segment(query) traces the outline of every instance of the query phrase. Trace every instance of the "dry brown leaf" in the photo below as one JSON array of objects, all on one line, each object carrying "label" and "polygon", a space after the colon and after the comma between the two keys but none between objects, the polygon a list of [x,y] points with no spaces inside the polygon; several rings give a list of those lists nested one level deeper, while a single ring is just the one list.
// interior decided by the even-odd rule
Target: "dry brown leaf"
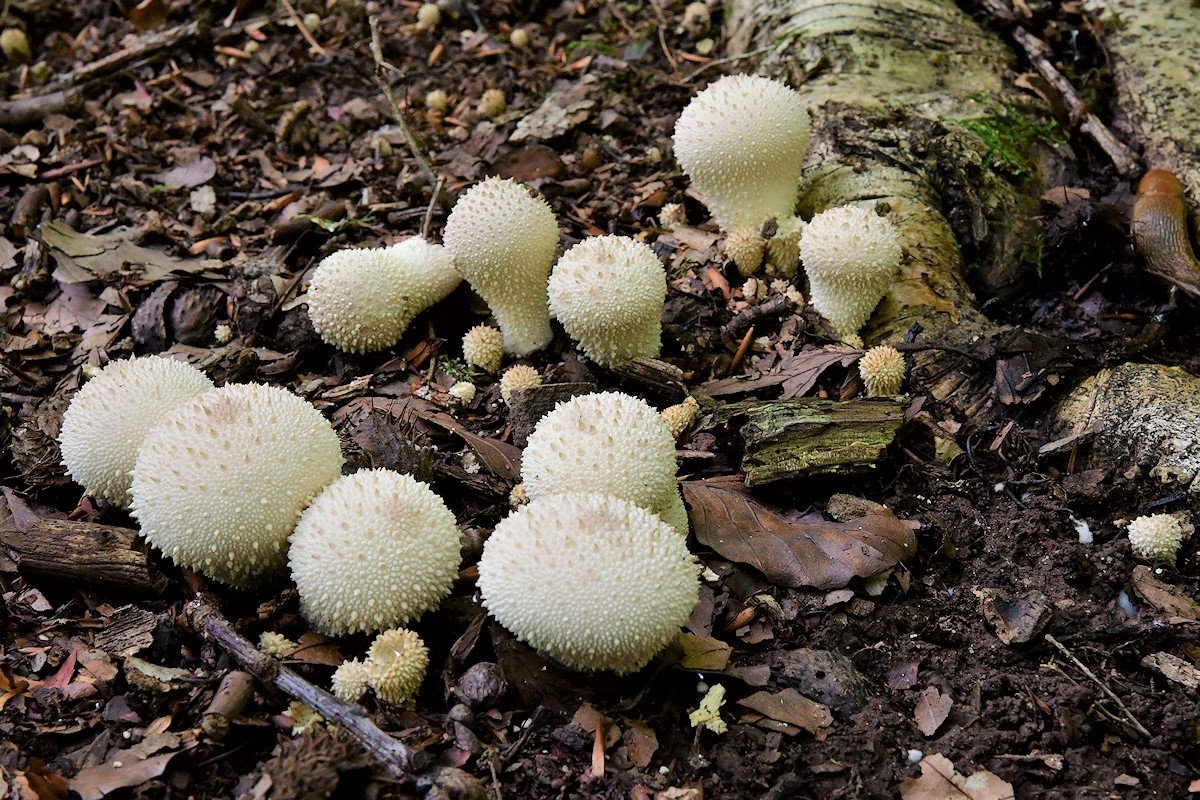
[{"label": "dry brown leaf", "polygon": [[988,623],[993,627],[998,638],[1005,644],[1029,642],[1040,633],[1053,615],[1053,610],[1048,599],[1041,592],[1031,591],[1010,601],[991,588],[971,590],[980,600],[983,614]]},{"label": "dry brown leaf", "polygon": [[708,395],[713,397],[743,394],[782,384],[783,388],[781,399],[789,399],[806,395],[827,368],[840,363],[843,367],[848,366],[862,355],[862,350],[840,346],[829,346],[821,348],[806,348],[795,354],[784,358],[771,370],[753,375],[739,376],[712,381],[701,387]]},{"label": "dry brown leaf", "polygon": [[626,727],[622,735],[630,763],[637,768],[644,769],[649,765],[659,745],[655,732],[643,723],[626,719]]},{"label": "dry brown leaf", "polygon": [[[47,247],[57,266],[53,274],[54,279],[65,284],[77,283],[106,278],[116,272],[139,272],[133,283],[139,285],[151,284],[175,273],[200,273],[221,268],[221,262],[214,259],[179,259],[160,249],[143,247],[133,242],[134,232],[130,229],[120,229],[104,234],[79,233],[62,220],[41,225],[36,237]],[[220,277],[215,271],[212,277]]]},{"label": "dry brown leaf", "polygon": [[206,156],[178,166],[153,176],[154,180],[163,185],[168,189],[191,188],[205,184],[215,176],[216,170],[216,163],[210,158]]},{"label": "dry brown leaf", "polygon": [[178,753],[167,753],[141,760],[126,751],[115,751],[110,760],[103,764],[85,768],[69,781],[69,788],[80,795],[83,800],[98,800],[119,789],[137,786],[161,775],[170,761]]},{"label": "dry brown leaf", "polygon": [[676,640],[675,647],[682,653],[679,665],[682,669],[701,671],[720,671],[726,669],[733,650],[728,644],[711,637],[701,637],[683,631]]},{"label": "dry brown leaf", "polygon": [[790,522],[778,512],[761,503],[746,491],[740,480],[715,479],[683,483],[683,493],[691,509],[691,520],[697,539],[725,558],[752,566],[774,583],[791,588],[808,586],[826,590],[845,587],[853,577],[870,577],[892,567],[915,554],[917,522],[897,519],[890,511],[872,513],[847,523],[829,522],[810,523]]},{"label": "dry brown leaf", "polygon": [[966,778],[956,771],[951,761],[941,754],[931,754],[920,761],[921,776],[905,780],[900,787],[901,800],[1012,800],[1015,796],[1013,786],[987,770],[981,770]]},{"label": "dry brown leaf", "polygon": [[794,689],[788,688],[776,693],[760,691],[738,701],[738,704],[763,714],[771,719],[801,728],[815,735],[832,724],[832,715],[829,708],[802,695]]},{"label": "dry brown leaf", "polygon": [[922,693],[914,711],[914,718],[918,728],[926,737],[933,736],[941,725],[945,722],[953,706],[953,701],[949,694],[943,694],[935,687],[928,687]]},{"label": "dry brown leaf", "polygon": [[1173,587],[1155,577],[1150,567],[1140,564],[1133,571],[1132,580],[1134,591],[1147,602],[1177,620],[1191,621],[1200,618],[1200,604],[1180,592]]},{"label": "dry brown leaf", "polygon": [[1200,671],[1189,662],[1172,654],[1164,652],[1158,652],[1145,656],[1140,662],[1142,666],[1159,674],[1166,679],[1180,685],[1187,690],[1193,692],[1200,689]]}]

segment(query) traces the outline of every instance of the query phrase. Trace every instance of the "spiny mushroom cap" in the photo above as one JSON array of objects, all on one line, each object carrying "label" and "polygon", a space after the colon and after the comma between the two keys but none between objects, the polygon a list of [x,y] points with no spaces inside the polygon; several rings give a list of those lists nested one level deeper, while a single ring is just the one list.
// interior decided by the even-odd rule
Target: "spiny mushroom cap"
[{"label": "spiny mushroom cap", "polygon": [[518,389],[531,388],[542,384],[542,379],[539,373],[534,368],[527,365],[514,365],[503,374],[499,382],[499,387],[502,398],[506,403],[510,402],[512,392]]},{"label": "spiny mushroom cap", "polygon": [[296,649],[299,645],[285,636],[276,632],[266,631],[261,634],[259,640],[258,649],[264,653],[273,657],[282,658],[292,651]]},{"label": "spiny mushroom cap", "polygon": [[741,276],[750,276],[757,272],[762,264],[766,248],[766,243],[763,239],[757,227],[739,227],[730,232],[725,240],[725,251],[729,258],[733,260]]},{"label": "spiny mushroom cap", "polygon": [[497,371],[501,364],[504,351],[504,343],[502,334],[498,329],[485,325],[478,325],[467,331],[463,338],[462,346],[464,358],[467,364],[478,368],[490,373]]},{"label": "spiny mushroom cap", "polygon": [[70,476],[90,494],[126,508],[130,504],[131,477],[138,449],[149,430],[175,408],[212,389],[214,385],[203,373],[185,362],[169,358],[150,356],[111,362],[89,381],[75,394],[63,416],[59,437],[63,461]]},{"label": "spiny mushroom cap", "polygon": [[693,424],[698,414],[699,406],[697,402],[693,397],[689,396],[682,403],[671,406],[663,410],[660,415],[667,426],[673,438],[677,440],[682,433]]},{"label": "spiny mushroom cap", "polygon": [[332,677],[331,690],[334,695],[343,701],[353,703],[361,699],[369,687],[368,674],[363,661],[358,659],[345,660],[335,671]]},{"label": "spiny mushroom cap", "polygon": [[474,186],[460,197],[447,219],[443,238],[458,270],[488,305],[500,326],[507,351],[523,356],[547,345],[552,338],[547,303],[547,283],[558,241],[558,230],[554,213],[544,201],[533,196],[524,186],[511,180],[492,177]]},{"label": "spiny mushroom cap", "polygon": [[674,129],[675,157],[724,230],[747,226],[756,228],[771,217],[792,216],[810,127],[808,112],[799,94],[781,82],[757,76],[738,75],[722,77],[697,94],[681,114]]},{"label": "spiny mushroom cap", "polygon": [[448,394],[463,404],[468,404],[472,402],[476,396],[477,390],[476,386],[472,383],[468,381],[458,381],[448,389]]},{"label": "spiny mushroom cap", "polygon": [[661,321],[666,292],[665,272],[657,256],[645,244],[624,236],[601,236],[586,239],[565,252],[554,268],[548,284],[550,310],[590,359],[603,366],[612,366],[639,357],[655,358],[661,351]]},{"label": "spiny mushroom cap", "polygon": [[817,214],[806,227],[800,241],[800,257],[810,281],[811,301],[816,310],[828,319],[838,333],[844,336],[855,335],[872,313],[889,286],[902,258],[902,251],[897,230],[893,224],[870,209],[848,205],[833,208]]},{"label": "spiny mushroom cap", "polygon": [[560,404],[540,420],[529,437],[522,458],[522,479],[531,500],[568,493],[599,492],[629,501],[659,515],[675,529],[686,536],[687,518],[675,479],[677,469],[674,438],[660,414],[639,398],[616,392],[605,392],[575,397]]},{"label": "spiny mushroom cap", "polygon": [[320,632],[332,635],[383,630],[403,624],[437,605],[450,590],[460,562],[460,538],[455,518],[438,495],[413,477],[384,469],[371,469],[340,478],[318,495],[301,517],[292,536],[289,558],[292,576],[299,590],[302,615]]},{"label": "spiny mushroom cap", "polygon": [[137,454],[132,483],[132,510],[147,540],[178,564],[192,568],[218,581],[244,587],[284,566],[287,540],[307,503],[321,490],[339,477],[343,460],[338,438],[329,422],[311,404],[279,387],[242,383],[212,390],[175,409],[150,431]]},{"label": "spiny mushroom cap", "polygon": [[531,501],[501,522],[486,543],[479,565],[478,585],[486,608],[501,625],[530,645],[569,666],[589,670],[610,670],[623,674],[639,670],[676,637],[698,599],[698,570],[684,540],[658,517],[629,502],[602,494],[568,494]]},{"label": "spiny mushroom cap", "polygon": [[898,395],[906,373],[906,365],[903,355],[891,346],[881,345],[868,349],[860,360],[858,367],[868,395],[873,397]]},{"label": "spiny mushroom cap", "polygon": [[429,662],[428,650],[419,636],[414,632],[403,629],[393,629],[380,634],[370,646],[365,666],[370,684],[382,702],[395,706],[405,706],[419,690]]},{"label": "spiny mushroom cap", "polygon": [[1183,541],[1193,533],[1193,526],[1180,516],[1173,514],[1155,514],[1137,517],[1128,526],[1128,535],[1132,551],[1136,557],[1149,561],[1161,561],[1174,564]]}]

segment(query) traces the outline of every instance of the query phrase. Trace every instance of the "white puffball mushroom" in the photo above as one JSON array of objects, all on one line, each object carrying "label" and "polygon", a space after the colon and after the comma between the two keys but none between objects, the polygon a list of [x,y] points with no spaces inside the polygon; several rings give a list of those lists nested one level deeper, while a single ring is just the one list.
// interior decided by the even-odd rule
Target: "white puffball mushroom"
[{"label": "white puffball mushroom", "polygon": [[743,276],[750,276],[757,272],[762,264],[766,249],[766,243],[761,236],[758,228],[750,227],[741,227],[730,232],[725,239],[725,251],[730,260],[734,261],[739,273]]},{"label": "white puffball mushroom", "polygon": [[474,399],[477,393],[477,389],[475,385],[468,381],[458,381],[449,388],[448,394],[460,403],[465,405],[471,403]]},{"label": "white puffball mushroom", "polygon": [[677,637],[698,599],[698,569],[682,538],[653,514],[629,502],[605,494],[566,494],[535,500],[517,510],[499,524],[485,544],[479,564],[478,584],[485,607],[502,626],[536,649],[575,669],[610,670],[623,675],[640,669]]},{"label": "white puffball mushroom", "polygon": [[705,3],[697,1],[690,3],[685,7],[681,23],[683,29],[694,38],[702,36],[709,31],[711,23],[711,13]]},{"label": "white puffball mushroom", "polygon": [[364,353],[392,347],[399,340],[417,315],[452,292],[461,280],[446,249],[417,236],[384,248],[361,248],[338,251],[323,259],[313,274],[307,295],[308,313],[315,329],[325,342],[345,352]]},{"label": "white puffball mushroom", "polygon": [[434,29],[441,23],[441,12],[439,6],[435,3],[430,2],[422,5],[417,12],[417,28],[422,31]]},{"label": "white puffball mushroom", "polygon": [[500,378],[499,385],[501,396],[505,403],[511,402],[512,392],[519,389],[526,389],[541,385],[543,380],[537,370],[527,365],[515,365],[507,370]]},{"label": "white puffball mushroom", "polygon": [[468,330],[463,338],[462,347],[464,359],[467,364],[492,374],[498,370],[501,364],[504,352],[504,343],[502,334],[498,329],[485,325],[478,325]]},{"label": "white puffball mushroom", "polygon": [[614,366],[639,357],[656,358],[661,350],[661,322],[666,292],[666,277],[661,261],[647,245],[624,236],[589,237],[571,248],[559,259],[548,280],[549,310],[590,359],[603,366]]},{"label": "white puffball mushroom", "polygon": [[660,226],[666,230],[670,231],[687,226],[686,213],[684,206],[679,203],[667,203],[662,206],[658,216]]},{"label": "white puffball mushroom", "polygon": [[729,232],[745,226],[757,230],[769,217],[786,218],[794,215],[803,158],[808,143],[810,124],[807,109],[799,94],[779,81],[752,75],[723,76],[696,95],[678,118],[674,133],[675,157],[723,229]]},{"label": "white puffball mushroom", "polygon": [[401,625],[433,608],[449,593],[460,563],[460,538],[454,515],[435,492],[410,476],[384,469],[364,470],[338,479],[316,497],[300,519],[292,535],[289,559],[292,576],[299,590],[301,613],[316,630],[327,635],[377,631]]},{"label": "white puffball mushroom", "polygon": [[146,540],[176,563],[233,586],[246,587],[286,565],[286,543],[309,500],[340,476],[343,459],[337,435],[328,421],[311,404],[284,389],[268,385],[240,384],[214,389],[173,410],[149,432],[139,449],[133,472],[132,511]]},{"label": "white puffball mushroom", "polygon": [[443,238],[458,270],[489,306],[503,334],[506,351],[521,356],[545,347],[552,339],[547,299],[547,281],[553,262],[559,235],[554,213],[544,201],[532,195],[526,187],[511,180],[492,177],[474,186],[461,196],[448,217]]},{"label": "white puffball mushroom", "polygon": [[213,384],[202,372],[183,361],[159,356],[149,356],[113,361],[94,375],[72,398],[62,420],[59,437],[63,462],[69,475],[90,494],[122,507],[129,506],[131,477],[139,447],[150,429],[175,408],[213,389]]},{"label": "white puffball mushroom", "polygon": [[695,421],[699,411],[699,405],[693,397],[689,396],[682,403],[671,406],[665,409],[660,413],[661,417],[666,424],[672,436],[676,441]]},{"label": "white puffball mushroom", "polygon": [[848,205],[826,210],[814,216],[805,229],[800,241],[800,257],[810,282],[811,302],[814,308],[826,318],[837,334],[850,341],[857,340],[858,331],[867,321],[889,286],[900,264],[903,254],[897,230],[891,222],[868,208]]},{"label": "white puffball mushroom", "polygon": [[446,92],[438,88],[427,93],[424,99],[424,103],[428,111],[437,114],[445,113],[449,107],[449,98]]},{"label": "white puffball mushroom", "polygon": [[779,220],[776,234],[766,242],[765,260],[767,274],[771,276],[790,279],[797,273],[799,266],[799,244],[805,225],[799,218],[794,218]]},{"label": "white puffball mushroom", "polygon": [[514,28],[509,35],[510,44],[515,48],[522,49],[528,46],[530,42],[530,38],[528,32],[523,28]]},{"label": "white puffball mushroom", "polygon": [[339,665],[332,676],[331,691],[338,699],[351,703],[358,702],[369,689],[369,681],[368,674],[363,661],[359,659],[349,659]]},{"label": "white puffball mushroom", "polygon": [[496,119],[503,115],[507,109],[507,104],[504,92],[499,89],[493,88],[485,91],[481,97],[478,106],[478,110],[480,114],[491,119]]},{"label": "white puffball mushroom", "polygon": [[6,28],[0,34],[0,48],[9,63],[15,65],[26,64],[31,60],[32,54],[28,38],[24,31],[18,28]]},{"label": "white puffball mushroom", "polygon": [[1154,562],[1163,562],[1174,565],[1181,545],[1195,530],[1183,515],[1165,514],[1141,515],[1128,524],[1127,529],[1132,552],[1139,559]]},{"label": "white puffball mushroom", "polygon": [[600,492],[629,501],[656,514],[681,535],[686,537],[689,527],[688,516],[676,482],[675,440],[661,415],[641,399],[618,392],[604,392],[572,397],[541,418],[528,438],[522,458],[521,476],[530,500],[569,493]]},{"label": "white puffball mushroom", "polygon": [[425,675],[429,660],[428,650],[419,636],[413,632],[402,628],[381,633],[373,642],[368,651],[365,667],[370,685],[380,700],[389,705],[400,707],[408,705],[419,689]]},{"label": "white puffball mushroom", "polygon": [[859,372],[869,397],[893,396],[899,393],[906,374],[907,368],[903,355],[893,347],[885,345],[871,347],[861,358],[858,365]]}]

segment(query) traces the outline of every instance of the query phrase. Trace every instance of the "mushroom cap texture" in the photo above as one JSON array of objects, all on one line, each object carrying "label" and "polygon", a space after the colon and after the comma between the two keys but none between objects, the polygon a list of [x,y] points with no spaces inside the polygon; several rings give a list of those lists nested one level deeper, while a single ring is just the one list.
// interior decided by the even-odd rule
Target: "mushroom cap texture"
[{"label": "mushroom cap texture", "polygon": [[384,630],[401,625],[435,607],[450,590],[460,562],[460,536],[454,515],[438,495],[413,477],[384,469],[370,469],[339,478],[317,496],[300,519],[291,538],[289,560],[293,579],[299,590],[302,615],[319,631],[327,635]]},{"label": "mushroom cap texture", "polygon": [[504,343],[502,333],[497,329],[487,325],[476,325],[466,332],[463,338],[462,346],[464,359],[467,364],[478,368],[490,373],[497,371],[501,364],[504,351]]},{"label": "mushroom cap texture", "polygon": [[331,690],[334,695],[345,702],[354,703],[361,699],[369,687],[368,674],[363,661],[359,659],[345,660],[332,675]]},{"label": "mushroom cap texture", "polygon": [[310,403],[280,387],[239,383],[212,390],[173,410],[145,438],[134,465],[132,512],[147,540],[178,564],[196,569],[210,578],[243,588],[285,566],[287,540],[306,505],[317,493],[340,476],[343,459],[338,438],[330,423]]},{"label": "mushroom cap texture", "polygon": [[675,479],[677,469],[674,438],[661,415],[641,399],[618,392],[605,392],[574,397],[560,404],[540,420],[528,438],[522,458],[522,478],[530,500],[567,493],[598,492],[629,501],[658,515],[675,529],[687,535],[687,518]]},{"label": "mushroom cap texture", "polygon": [[697,602],[699,587],[697,567],[682,538],[655,515],[627,501],[601,494],[571,494],[531,501],[501,522],[486,543],[479,565],[478,585],[486,608],[501,625],[530,645],[569,666],[589,670],[611,670],[621,674],[636,671],[674,640]]},{"label": "mushroom cap texture", "polygon": [[274,657],[281,658],[285,656],[290,652],[298,647],[299,645],[285,636],[276,632],[270,631],[261,633],[258,644],[258,649],[264,653]]},{"label": "mushroom cap texture", "polygon": [[391,347],[400,339],[415,316],[450,293],[461,281],[448,251],[419,237],[413,237],[400,243],[386,247],[349,249],[336,252],[323,259],[313,274],[307,295],[309,316],[315,329],[325,342],[346,352],[364,353]]},{"label": "mushroom cap texture", "polygon": [[689,396],[682,403],[671,406],[663,410],[660,415],[671,433],[673,439],[678,440],[679,436],[693,424],[697,417],[699,410],[699,405],[693,397]]},{"label": "mushroom cap texture", "polygon": [[758,228],[749,226],[736,228],[729,232],[725,240],[725,253],[734,262],[741,276],[749,276],[755,274],[762,264],[766,250],[767,243],[763,239]]},{"label": "mushroom cap texture", "polygon": [[724,230],[747,226],[757,228],[770,217],[792,216],[795,207],[803,159],[810,131],[809,114],[799,93],[779,81],[752,75],[723,76],[695,96],[677,120],[674,133],[675,157]]},{"label": "mushroom cap texture", "polygon": [[546,346],[552,338],[547,303],[547,281],[553,262],[559,236],[555,215],[545,201],[533,196],[525,186],[508,179],[490,177],[470,189],[459,198],[447,220],[443,238],[458,270],[489,306],[503,334],[506,350],[517,355],[525,355]]},{"label": "mushroom cap texture", "polygon": [[816,214],[805,228],[800,241],[800,257],[810,281],[811,301],[816,310],[827,318],[841,336],[855,335],[869,318],[890,284],[903,256],[898,233],[893,224],[870,209],[847,204]]},{"label": "mushroom cap texture", "polygon": [[499,388],[502,398],[506,403],[510,402],[511,395],[514,390],[534,387],[542,384],[542,379],[537,370],[527,365],[519,364],[511,367],[500,377]]},{"label": "mushroom cap texture", "polygon": [[861,358],[858,365],[859,372],[869,397],[891,396],[898,394],[906,374],[907,368],[903,355],[893,347],[886,345],[871,347]]},{"label": "mushroom cap texture", "polygon": [[419,689],[425,675],[429,660],[428,650],[419,636],[414,632],[403,629],[392,629],[379,634],[369,648],[365,666],[370,684],[382,702],[395,706],[405,706]]},{"label": "mushroom cap texture", "polygon": [[560,258],[549,279],[548,288],[549,310],[590,359],[603,366],[612,366],[639,357],[655,358],[661,351],[661,322],[666,292],[666,277],[661,262],[647,245],[624,236],[590,237],[571,248]]},{"label": "mushroom cap texture", "polygon": [[212,389],[214,385],[201,371],[183,361],[157,356],[112,361],[81,388],[73,397],[63,416],[59,437],[63,462],[70,476],[90,494],[126,508],[130,502],[131,477],[139,447],[150,429],[175,408]]},{"label": "mushroom cap texture", "polygon": [[1193,531],[1193,526],[1180,516],[1173,514],[1156,514],[1137,517],[1129,524],[1127,529],[1132,551],[1136,557],[1149,561],[1161,561],[1174,564],[1182,542],[1190,536]]}]

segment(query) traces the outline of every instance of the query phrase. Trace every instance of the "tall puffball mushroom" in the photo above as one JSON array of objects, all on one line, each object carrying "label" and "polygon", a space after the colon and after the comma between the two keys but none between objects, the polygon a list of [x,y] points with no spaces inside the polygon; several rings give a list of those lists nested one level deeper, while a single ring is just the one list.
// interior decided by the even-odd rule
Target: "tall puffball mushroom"
[{"label": "tall puffball mushroom", "polygon": [[447,219],[443,238],[457,269],[489,306],[502,332],[506,351],[521,356],[545,347],[552,339],[547,299],[547,283],[558,242],[557,222],[551,208],[520,184],[508,179],[492,177],[474,186],[460,197]]},{"label": "tall puffball mushroom", "polygon": [[569,493],[599,492],[629,501],[656,514],[683,537],[688,534],[689,520],[676,480],[675,440],[661,415],[639,398],[616,392],[606,392],[575,397],[560,404],[540,420],[528,438],[522,461],[521,472],[527,495],[532,500]]},{"label": "tall puffball mushroom", "polygon": [[601,494],[569,494],[535,500],[501,521],[487,541],[480,561],[478,584],[485,607],[500,624],[533,647],[571,667],[588,670],[610,670],[623,674],[638,670],[677,637],[698,599],[698,569],[683,539],[656,516],[627,501]]},{"label": "tall puffball mushroom", "polygon": [[308,402],[279,387],[242,383],[212,390],[175,409],[150,431],[139,449],[133,472],[132,511],[146,540],[178,564],[195,569],[218,581],[243,588],[285,566],[286,542],[307,503],[321,490],[339,477],[343,461],[338,438],[330,423]]},{"label": "tall puffball mushroom", "polygon": [[346,352],[361,353],[384,349],[396,343],[417,315],[452,292],[461,280],[446,249],[417,236],[384,248],[361,248],[338,251],[323,259],[313,274],[307,295],[309,315],[315,329],[325,342]]},{"label": "tall puffball mushroom", "polygon": [[289,559],[292,576],[300,594],[301,614],[320,632],[329,635],[378,631],[401,625],[435,607],[449,592],[460,563],[460,538],[455,518],[442,499],[426,485],[407,475],[384,469],[371,469],[340,478],[319,494],[301,517],[291,537]]},{"label": "tall puffball mushroom", "polygon": [[138,449],[149,430],[175,408],[212,389],[214,385],[202,372],[183,361],[156,356],[113,361],[93,377],[75,394],[63,416],[59,436],[63,462],[70,476],[90,494],[122,507],[129,506],[131,477]]},{"label": "tall puffball mushroom", "polygon": [[857,332],[865,324],[885,293],[901,261],[903,255],[898,232],[893,224],[870,209],[848,205],[826,210],[814,216],[804,231],[800,241],[800,257],[809,279],[812,306],[829,321],[837,334],[848,342],[861,343]]},{"label": "tall puffball mushroom", "polygon": [[[750,247],[763,223],[773,217],[779,220],[781,232],[785,237],[791,230],[803,161],[810,130],[809,115],[800,94],[779,81],[752,75],[723,76],[696,95],[678,118],[674,133],[675,157],[721,226],[735,243],[731,257],[741,256],[738,266],[743,275],[755,272],[763,251],[761,247]],[[787,275],[788,265],[781,265],[780,272]]]},{"label": "tall puffball mushroom", "polygon": [[548,282],[549,310],[590,359],[603,366],[613,366],[639,357],[656,358],[661,351],[661,322],[666,292],[666,277],[661,262],[647,245],[622,235],[587,238],[564,253],[553,269]]}]

